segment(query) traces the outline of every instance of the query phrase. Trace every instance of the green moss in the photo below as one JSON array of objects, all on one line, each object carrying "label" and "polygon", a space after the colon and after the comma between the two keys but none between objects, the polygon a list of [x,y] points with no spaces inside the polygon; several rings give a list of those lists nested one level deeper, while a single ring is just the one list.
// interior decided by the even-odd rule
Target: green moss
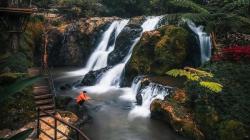
[{"label": "green moss", "polygon": [[12,129],[16,129],[21,127],[27,123],[35,119],[35,104],[33,99],[32,90],[31,88],[27,88],[22,92],[18,93],[4,101],[5,102],[1,102],[0,110],[1,114],[0,121],[0,129],[7,129],[5,128]]},{"label": "green moss", "polygon": [[135,47],[131,60],[128,66],[128,73],[131,74],[130,72],[140,74],[151,74],[164,75],[166,71],[171,69],[174,68],[181,67],[184,60],[185,60],[187,52],[188,44],[187,40],[188,34],[188,33],[185,29],[181,27],[171,26],[164,26],[154,31],[144,33],[140,41]]},{"label": "green moss", "polygon": [[247,138],[246,131],[244,128],[244,126],[241,122],[234,120],[230,120],[228,121],[222,122],[222,124],[220,126],[219,132],[220,136],[220,140],[245,140],[243,139]]}]

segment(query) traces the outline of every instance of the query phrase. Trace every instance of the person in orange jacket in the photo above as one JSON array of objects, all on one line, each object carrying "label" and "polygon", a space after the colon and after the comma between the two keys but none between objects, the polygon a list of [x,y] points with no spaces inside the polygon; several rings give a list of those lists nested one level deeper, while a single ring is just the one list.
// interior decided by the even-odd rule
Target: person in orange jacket
[{"label": "person in orange jacket", "polygon": [[76,101],[78,105],[82,105],[85,101],[92,99],[88,96],[86,91],[81,91],[79,95],[77,96]]}]

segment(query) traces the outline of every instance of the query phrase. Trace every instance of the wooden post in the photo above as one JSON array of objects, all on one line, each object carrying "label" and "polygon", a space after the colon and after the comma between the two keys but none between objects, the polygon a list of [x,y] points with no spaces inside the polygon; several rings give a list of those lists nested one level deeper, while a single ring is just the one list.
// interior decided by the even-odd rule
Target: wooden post
[{"label": "wooden post", "polygon": [[37,135],[36,135],[39,140],[40,130],[40,109],[38,107],[37,112]]},{"label": "wooden post", "polygon": [[55,126],[54,135],[54,139],[57,140],[57,120],[55,115],[54,120],[54,128]]}]

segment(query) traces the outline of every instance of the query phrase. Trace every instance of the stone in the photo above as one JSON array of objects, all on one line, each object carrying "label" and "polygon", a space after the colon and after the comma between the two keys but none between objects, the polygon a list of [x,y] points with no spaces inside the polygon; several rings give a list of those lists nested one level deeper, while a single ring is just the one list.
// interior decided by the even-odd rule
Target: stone
[{"label": "stone", "polygon": [[[65,121],[68,123],[73,124],[71,123],[76,123],[76,122],[78,119],[78,117],[74,114],[73,113],[64,111],[56,114],[56,117]],[[46,132],[49,136],[54,137],[54,133],[55,133],[54,129],[48,126],[48,125],[41,121],[41,129]],[[69,135],[71,130],[70,129],[69,127],[58,121],[57,122],[57,126],[58,130],[59,130],[64,133],[64,134]],[[41,119],[45,121],[48,123],[53,126],[55,126],[55,123],[53,118],[49,117],[45,117]],[[57,138],[55,139],[62,140],[66,140],[67,138],[65,136],[58,132],[57,134]],[[39,137],[40,140],[47,140],[48,138],[45,134],[41,133]]]},{"label": "stone", "polygon": [[126,71],[125,75],[131,82],[132,78],[130,77],[134,77],[137,75],[156,75],[160,76],[164,75],[169,70],[176,68],[182,67],[186,59],[187,55],[187,51],[189,47],[188,40],[189,32],[183,28],[171,25],[167,25],[153,31],[145,32],[142,36],[138,44],[135,47],[131,59],[126,67]]},{"label": "stone", "polygon": [[176,132],[184,136],[189,137],[196,140],[204,140],[205,138],[204,134],[201,131],[198,127],[191,113],[187,109],[182,106],[179,106],[177,103],[166,100],[163,100],[157,99],[153,101],[150,106],[151,116],[153,118],[159,119],[164,121],[168,123]]},{"label": "stone", "polygon": [[85,75],[83,80],[82,80],[80,85],[83,86],[93,86],[102,75],[104,73],[110,69],[112,68],[110,67],[105,67],[107,68],[103,68],[99,70],[95,71],[91,71],[87,74]]}]

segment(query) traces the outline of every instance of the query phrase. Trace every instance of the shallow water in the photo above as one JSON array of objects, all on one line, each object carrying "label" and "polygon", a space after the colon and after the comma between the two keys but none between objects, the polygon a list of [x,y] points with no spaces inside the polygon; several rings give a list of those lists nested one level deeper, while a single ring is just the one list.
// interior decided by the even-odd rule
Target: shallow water
[{"label": "shallow water", "polygon": [[[164,123],[160,121],[150,119],[150,117],[140,117],[132,119],[129,118],[129,114],[131,110],[135,107],[135,102],[130,97],[129,89],[126,88],[120,89],[115,88],[111,89],[105,89],[101,87],[82,87],[80,88],[74,88],[68,91],[58,92],[59,95],[63,95],[67,96],[76,97],[81,89],[87,90],[89,94],[93,100],[89,101],[86,105],[93,120],[92,122],[84,125],[82,129],[87,135],[90,139],[95,140],[185,140],[185,138],[179,136]],[[67,75],[66,71],[70,71],[75,68],[66,69],[59,69],[53,70],[53,75],[55,79],[55,84],[58,89],[60,85],[62,85],[66,83],[71,84],[82,78],[78,76],[72,77]],[[101,92],[106,91],[107,92]]]}]

